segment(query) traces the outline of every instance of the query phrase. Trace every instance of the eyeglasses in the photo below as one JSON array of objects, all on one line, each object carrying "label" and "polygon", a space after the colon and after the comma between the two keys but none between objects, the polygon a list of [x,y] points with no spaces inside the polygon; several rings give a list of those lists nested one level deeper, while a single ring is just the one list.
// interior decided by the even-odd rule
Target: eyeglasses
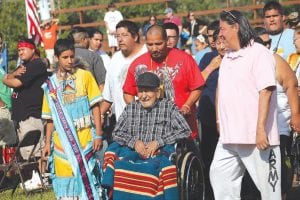
[{"label": "eyeglasses", "polygon": [[130,34],[123,33],[121,34],[117,34],[116,37],[117,39],[121,38],[125,38],[130,37]]},{"label": "eyeglasses", "polygon": [[236,15],[235,17],[231,11],[229,11],[223,10],[222,12],[226,14],[228,14],[232,17],[234,21],[237,21]]},{"label": "eyeglasses", "polygon": [[268,46],[267,45],[271,46],[272,39],[268,39],[270,40],[264,41],[262,42],[264,46]]},{"label": "eyeglasses", "polygon": [[177,36],[167,36],[168,40],[176,40],[177,38]]}]

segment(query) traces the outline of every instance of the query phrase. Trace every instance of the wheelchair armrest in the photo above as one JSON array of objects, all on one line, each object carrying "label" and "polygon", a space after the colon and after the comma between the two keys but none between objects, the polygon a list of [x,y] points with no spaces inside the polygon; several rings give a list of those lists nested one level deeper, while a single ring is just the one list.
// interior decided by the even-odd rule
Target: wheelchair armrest
[{"label": "wheelchair armrest", "polygon": [[188,138],[181,138],[183,139],[179,139],[176,141],[175,148],[176,154],[179,156],[184,154],[188,152],[193,150],[193,148],[195,145],[192,139]]}]

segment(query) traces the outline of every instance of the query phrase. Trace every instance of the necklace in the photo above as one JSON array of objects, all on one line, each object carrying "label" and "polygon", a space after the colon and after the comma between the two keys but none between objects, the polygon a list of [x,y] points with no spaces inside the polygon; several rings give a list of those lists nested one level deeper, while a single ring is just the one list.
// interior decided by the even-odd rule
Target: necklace
[{"label": "necklace", "polygon": [[280,41],[283,33],[283,31],[282,31],[277,42],[276,46],[273,50],[274,53],[277,53],[278,48],[279,44]]},{"label": "necklace", "polygon": [[[163,68],[167,69],[167,64],[168,56],[165,56],[167,57],[163,60],[165,61],[162,61],[163,67]],[[153,64],[153,60],[151,56],[150,65],[150,71],[153,72],[157,69],[154,69]]]},{"label": "necklace", "polygon": [[[160,87],[161,93],[160,98],[167,98],[171,100],[172,101],[174,101],[174,90],[172,81],[170,72],[169,72],[167,64],[168,57],[168,55],[162,63],[164,65],[155,73],[159,73],[160,75],[160,77],[159,77],[161,81]],[[150,67],[150,71],[154,72],[153,61],[151,57]]]},{"label": "necklace", "polygon": [[63,101],[65,104],[69,104],[74,102],[76,98],[76,88],[75,79],[76,79],[74,75],[73,76],[74,71],[73,70],[69,72],[58,70],[57,74],[58,78],[58,79],[62,80],[61,87],[62,85],[62,95]]}]

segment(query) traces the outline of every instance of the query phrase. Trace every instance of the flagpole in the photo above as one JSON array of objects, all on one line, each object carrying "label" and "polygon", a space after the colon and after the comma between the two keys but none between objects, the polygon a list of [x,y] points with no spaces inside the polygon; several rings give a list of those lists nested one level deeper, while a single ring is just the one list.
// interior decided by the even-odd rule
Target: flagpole
[{"label": "flagpole", "polygon": [[32,38],[34,41],[36,45],[40,43],[42,39],[41,34],[40,23],[39,16],[37,11],[37,7],[36,0],[25,0],[26,14],[27,28],[28,38]]},{"label": "flagpole", "polygon": [[24,0],[25,2],[26,18],[26,22],[27,30],[27,37],[30,38],[31,38],[30,29],[30,24],[28,22],[28,11],[27,0]]}]

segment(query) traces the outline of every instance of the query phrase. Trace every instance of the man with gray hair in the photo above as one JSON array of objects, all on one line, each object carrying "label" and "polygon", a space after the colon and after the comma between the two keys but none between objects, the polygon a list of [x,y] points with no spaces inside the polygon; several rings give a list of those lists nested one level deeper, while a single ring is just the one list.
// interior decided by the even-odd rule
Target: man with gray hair
[{"label": "man with gray hair", "polygon": [[105,79],[106,71],[102,60],[100,56],[93,52],[88,50],[89,38],[89,36],[87,32],[84,28],[80,27],[74,27],[71,32],[69,36],[69,38],[73,40],[74,41],[75,51],[75,56],[80,62],[82,64],[88,69],[91,71],[96,80],[99,87],[101,91],[103,91]]}]

